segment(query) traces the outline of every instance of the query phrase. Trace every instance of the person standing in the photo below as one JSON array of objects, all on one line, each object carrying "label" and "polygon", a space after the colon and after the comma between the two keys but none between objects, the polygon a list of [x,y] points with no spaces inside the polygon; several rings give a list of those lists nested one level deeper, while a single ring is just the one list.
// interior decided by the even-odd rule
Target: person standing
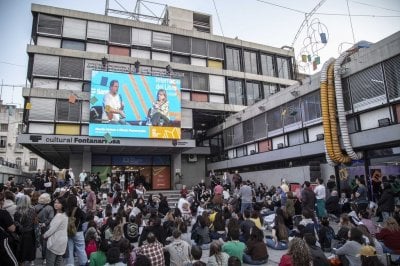
[{"label": "person standing", "polygon": [[241,212],[243,215],[244,210],[249,209],[251,212],[252,208],[253,192],[250,186],[248,186],[246,182],[242,182],[242,183],[239,190],[239,195],[241,199]]},{"label": "person standing", "polygon": [[[8,211],[0,208],[0,254],[1,260],[4,265],[17,266],[18,262],[14,254],[13,248],[9,245],[11,240],[9,236],[10,233],[15,233],[16,227],[12,218]],[[4,196],[0,192],[0,207],[4,200]]]},{"label": "person standing", "polygon": [[120,184],[123,192],[124,190],[125,192],[126,177],[125,172],[122,172],[120,176]]},{"label": "person standing", "polygon": [[385,181],[382,185],[383,192],[378,202],[378,209],[382,214],[383,222],[387,222],[386,221],[393,213],[395,209],[395,200],[394,193],[392,190],[390,183],[386,182]]},{"label": "person standing", "polygon": [[75,176],[72,168],[70,168],[69,171],[70,178],[69,185],[71,186],[75,186]]},{"label": "person standing", "polygon": [[232,181],[234,182],[235,188],[239,188],[241,183],[242,183],[242,178],[239,173],[238,170],[236,170],[232,177]]},{"label": "person standing", "polygon": [[86,193],[87,191],[86,203],[85,208],[86,206],[86,213],[89,214],[93,214],[96,212],[97,206],[96,207],[97,201],[97,197],[95,193],[92,189],[90,184],[87,184],[85,187]]},{"label": "person standing", "polygon": [[52,220],[51,220],[49,229],[44,233],[43,238],[47,240],[47,244],[46,261],[47,265],[57,266],[62,264],[62,257],[66,250],[68,241],[67,230],[68,222],[68,218],[65,213],[66,203],[65,199],[61,198],[57,198],[54,203],[54,207],[56,214]]},{"label": "person standing", "polygon": [[303,189],[301,193],[302,209],[307,209],[313,212],[315,207],[315,195],[311,188],[311,185],[309,181],[305,181],[303,185]]},{"label": "person standing", "polygon": [[[54,216],[54,210],[52,206],[50,205],[51,201],[51,197],[48,193],[44,193],[39,196],[38,203],[35,207],[35,210],[38,216],[38,220],[40,229],[42,233],[46,232],[49,228],[51,222]],[[42,250],[42,258],[46,260],[47,241],[43,238],[41,242]]]},{"label": "person standing", "polygon": [[17,258],[18,262],[23,264],[25,261],[32,262],[36,259],[36,249],[31,247],[35,247],[35,239],[34,226],[36,219],[36,213],[34,209],[31,205],[30,197],[26,195],[22,195],[17,202],[17,206],[16,211],[14,217],[15,224],[17,225],[21,239],[18,249]]},{"label": "person standing", "polygon": [[79,175],[79,179],[80,185],[82,188],[83,190],[84,188],[85,181],[87,177],[87,174],[84,168],[81,173]]},{"label": "person standing", "polygon": [[325,202],[326,194],[326,190],[324,184],[323,186],[323,181],[320,177],[318,180],[318,184],[315,188],[314,191],[316,199],[317,209],[317,214],[318,218],[321,218],[326,216]]},{"label": "person standing", "polygon": [[330,175],[329,179],[326,186],[328,190],[328,194],[330,195],[333,190],[337,190],[336,179],[335,175]]},{"label": "person standing", "polygon": [[369,201],[368,202],[367,189],[365,185],[365,179],[361,177],[356,178],[356,183],[358,187],[356,192],[355,193],[355,201],[357,205],[357,209],[359,213],[361,211],[367,209]]}]

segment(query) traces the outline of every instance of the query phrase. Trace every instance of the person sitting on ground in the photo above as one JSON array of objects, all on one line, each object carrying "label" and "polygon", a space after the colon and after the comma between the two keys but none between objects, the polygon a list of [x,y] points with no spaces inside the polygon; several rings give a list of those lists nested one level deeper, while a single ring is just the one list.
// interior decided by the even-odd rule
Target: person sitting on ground
[{"label": "person sitting on ground", "polygon": [[376,234],[377,230],[376,224],[372,221],[370,217],[370,213],[366,210],[362,210],[358,215],[360,219],[359,225],[360,224],[361,224],[365,225],[368,229],[369,233],[374,236]]},{"label": "person sitting on ground", "polygon": [[280,262],[279,261],[279,266],[306,266],[311,265],[312,259],[312,257],[307,245],[303,239],[301,238],[295,237],[290,241],[289,246],[287,253],[282,256]]},{"label": "person sitting on ground", "polygon": [[269,255],[268,254],[267,247],[264,242],[263,239],[263,231],[258,228],[257,226],[253,226],[251,229],[250,238],[247,242],[245,252],[243,256],[243,262],[252,265],[259,265],[266,264],[268,260]]},{"label": "person sitting on ground", "polygon": [[89,266],[101,266],[105,265],[106,261],[107,261],[106,256],[107,251],[109,247],[108,241],[106,240],[102,240],[100,243],[98,251],[94,252],[90,254],[90,262]]},{"label": "person sitting on ground", "polygon": [[158,241],[159,242],[163,245],[165,245],[167,236],[161,224],[161,219],[158,217],[152,217],[150,218],[149,219],[149,226],[144,227],[142,232],[139,238],[139,246],[142,246],[144,241],[146,240],[148,234],[151,232],[154,234]]},{"label": "person sitting on ground", "polygon": [[361,265],[366,266],[382,266],[384,265],[378,258],[375,248],[369,245],[364,245],[361,249],[359,255],[361,259]]},{"label": "person sitting on ground", "polygon": [[198,226],[193,231],[193,240],[194,244],[201,246],[202,249],[209,249],[209,245],[211,241],[210,237],[209,228],[205,219],[203,216],[198,216],[197,220],[198,224]]},{"label": "person sitting on ground", "polygon": [[244,243],[240,242],[239,239],[240,232],[237,229],[230,232],[229,231],[230,241],[226,242],[222,247],[222,251],[227,253],[230,256],[235,256],[239,258],[242,263],[243,263],[243,257],[244,251],[246,247]]},{"label": "person sitting on ground", "polygon": [[335,219],[339,217],[341,212],[339,203],[339,199],[338,192],[335,190],[333,190],[330,195],[326,201],[325,205],[327,212],[329,215],[333,215],[335,218]]},{"label": "person sitting on ground", "polygon": [[227,253],[223,252],[222,253],[221,245],[219,241],[213,241],[210,246],[210,250],[209,257],[207,264],[207,266],[214,266],[227,265],[228,263],[229,256]]},{"label": "person sitting on ground", "polygon": [[[400,254],[400,227],[396,220],[392,217],[389,217],[384,224],[384,227],[375,235],[377,239],[383,242],[383,252],[386,253],[396,254]],[[400,261],[400,257],[398,260]]]},{"label": "person sitting on ground", "polygon": [[343,246],[338,249],[332,249],[332,253],[338,255],[343,264],[346,265],[354,266],[361,265],[361,261],[360,257],[356,256],[360,253],[361,248],[364,243],[363,236],[362,232],[357,228],[351,228],[349,232],[349,239]]},{"label": "person sitting on ground", "polygon": [[339,229],[335,237],[338,242],[336,248],[338,248],[340,247],[347,241],[348,237],[348,233],[349,231],[352,227],[352,225],[347,214],[345,213],[340,216],[339,227]]},{"label": "person sitting on ground", "polygon": [[321,226],[319,230],[318,231],[318,236],[319,242],[321,247],[324,252],[330,252],[331,250],[332,240],[334,239],[335,233],[333,229],[329,224],[329,221],[327,217],[323,217],[321,220]]},{"label": "person sitting on ground", "polygon": [[386,256],[383,252],[383,248],[381,243],[373,236],[369,233],[368,229],[365,225],[361,224],[356,227],[361,230],[363,234],[363,236],[365,243],[366,244],[374,247],[378,256],[379,260],[386,265]]},{"label": "person sitting on ground", "polygon": [[108,249],[106,258],[107,260],[107,264],[106,262],[105,266],[125,266],[128,264],[121,262],[120,261],[120,251],[118,247],[110,247],[112,248]]},{"label": "person sitting on ground", "polygon": [[205,263],[200,260],[202,256],[202,250],[199,246],[193,245],[191,248],[190,252],[191,254],[191,259],[183,264],[185,266],[206,266],[206,263]]},{"label": "person sitting on ground", "polygon": [[267,236],[266,239],[267,246],[273,249],[278,250],[283,250],[287,249],[288,245],[288,230],[284,223],[283,211],[281,209],[277,209],[275,218],[274,222],[274,226],[272,229],[272,236]]},{"label": "person sitting on ground", "polygon": [[163,249],[163,245],[158,241],[154,233],[153,232],[149,232],[146,237],[147,243],[138,248],[138,250],[137,254],[139,254],[147,256],[151,262],[151,266],[163,266],[165,265],[165,261]]},{"label": "person sitting on ground", "polygon": [[246,209],[243,214],[244,215],[244,219],[240,224],[241,233],[240,237],[240,241],[246,243],[249,239],[250,235],[250,231],[253,226],[255,226],[255,222],[250,219],[250,210]]},{"label": "person sitting on ground", "polygon": [[220,211],[218,211],[215,216],[214,220],[212,223],[211,227],[211,231],[210,235],[211,239],[215,240],[221,238],[225,238],[225,227],[226,223],[222,212]]},{"label": "person sitting on ground", "polygon": [[329,266],[330,264],[322,249],[316,245],[316,238],[314,234],[307,233],[304,235],[304,239],[310,251],[312,257],[313,265],[324,266]]},{"label": "person sitting on ground", "polygon": [[172,234],[174,239],[171,243],[164,247],[164,251],[168,252],[170,256],[170,266],[178,266],[183,264],[184,262],[189,260],[189,255],[190,245],[185,241],[180,238],[181,236],[181,232],[177,229],[175,229]]}]

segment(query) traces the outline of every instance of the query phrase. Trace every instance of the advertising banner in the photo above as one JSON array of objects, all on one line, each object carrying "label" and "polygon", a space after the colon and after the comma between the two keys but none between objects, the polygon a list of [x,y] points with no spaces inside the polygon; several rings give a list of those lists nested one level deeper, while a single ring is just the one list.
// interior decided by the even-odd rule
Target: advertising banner
[{"label": "advertising banner", "polygon": [[180,139],[181,135],[181,87],[180,80],[167,77],[148,76],[132,74],[97,71],[93,71],[91,85],[89,136],[103,136],[107,138],[119,137],[134,138],[169,139]]}]

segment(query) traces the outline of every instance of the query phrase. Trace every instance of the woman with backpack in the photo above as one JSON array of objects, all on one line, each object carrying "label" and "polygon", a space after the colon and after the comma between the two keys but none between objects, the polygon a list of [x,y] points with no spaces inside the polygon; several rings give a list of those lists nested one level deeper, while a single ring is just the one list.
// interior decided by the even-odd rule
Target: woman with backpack
[{"label": "woman with backpack", "polygon": [[[38,203],[35,207],[35,210],[38,216],[38,217],[39,226],[40,230],[42,236],[49,228],[50,224],[54,216],[54,210],[50,203],[51,203],[51,198],[49,194],[48,193],[44,193],[39,196]],[[46,255],[47,245],[47,241],[42,237],[41,241],[41,245],[42,257],[45,261]]]},{"label": "woman with backpack", "polygon": [[56,210],[56,214],[50,223],[49,228],[44,234],[42,238],[46,239],[47,244],[46,259],[47,265],[54,266],[62,265],[62,257],[65,252],[67,245],[68,239],[67,232],[68,222],[68,218],[65,213],[66,202],[64,198],[57,198],[54,203],[54,209]]},{"label": "woman with backpack", "polygon": [[82,225],[85,221],[86,214],[78,207],[77,199],[75,195],[69,195],[67,199],[67,206],[66,211],[68,218],[68,239],[67,258],[65,263],[67,266],[74,265],[74,252],[78,258],[79,265],[86,265],[87,261],[87,256],[85,250],[85,240]]}]

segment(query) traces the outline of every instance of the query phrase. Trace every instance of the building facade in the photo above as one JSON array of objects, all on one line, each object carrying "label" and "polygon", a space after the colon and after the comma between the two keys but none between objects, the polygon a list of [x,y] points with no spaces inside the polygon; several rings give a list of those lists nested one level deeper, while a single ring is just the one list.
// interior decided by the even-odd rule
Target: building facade
[{"label": "building facade", "polygon": [[[239,170],[245,179],[277,185],[283,177],[290,182],[300,182],[321,176],[326,179],[331,174],[352,179],[356,176],[363,176],[367,178],[368,184],[372,186],[374,178],[382,180],[385,176],[389,179],[400,178],[400,31],[374,44],[358,43],[350,52],[338,70],[339,79],[334,82],[342,85],[343,110],[333,112],[334,123],[341,113],[345,120],[344,127],[348,130],[350,142],[357,158],[344,163],[328,163],[332,158],[327,157],[328,152],[326,148],[327,134],[332,135],[331,130],[324,128],[323,118],[324,112],[322,96],[321,72],[303,80],[302,84],[290,86],[285,90],[259,102],[228,118],[226,122],[208,131],[208,136],[221,135],[224,144],[225,160],[216,159],[207,165],[208,169],[214,169],[220,173],[224,171]],[[344,150],[344,135],[338,131],[336,135],[339,141],[338,152]]]},{"label": "building facade", "polygon": [[42,158],[21,145],[22,144],[17,143],[17,136],[23,132],[23,108],[18,108],[14,105],[4,105],[0,102],[0,179],[0,183],[3,183],[8,180],[8,177],[15,177],[16,181],[23,180],[20,178],[29,176],[34,173],[39,169],[52,169],[52,165],[47,162]]},{"label": "building facade", "polygon": [[[26,48],[29,55],[28,79],[31,86],[23,89],[25,104],[24,120],[27,130],[20,135],[19,142],[60,168],[72,168],[76,176],[83,169],[99,172],[104,176],[108,172],[130,172],[144,177],[150,188],[155,188],[157,172],[162,171],[169,181],[169,189],[177,183],[195,184],[206,175],[208,161],[213,160],[222,160],[226,157],[221,133],[209,137],[206,132],[224,122],[227,117],[268,98],[291,85],[296,84],[292,50],[284,49],[213,35],[211,16],[168,6],[168,15],[160,25],[120,18],[33,4],[32,43]],[[88,126],[90,118],[90,101],[91,75],[93,70],[128,73],[151,74],[169,74],[181,80],[182,115],[180,140],[114,138],[111,143],[105,142],[101,138],[88,136]]]}]

